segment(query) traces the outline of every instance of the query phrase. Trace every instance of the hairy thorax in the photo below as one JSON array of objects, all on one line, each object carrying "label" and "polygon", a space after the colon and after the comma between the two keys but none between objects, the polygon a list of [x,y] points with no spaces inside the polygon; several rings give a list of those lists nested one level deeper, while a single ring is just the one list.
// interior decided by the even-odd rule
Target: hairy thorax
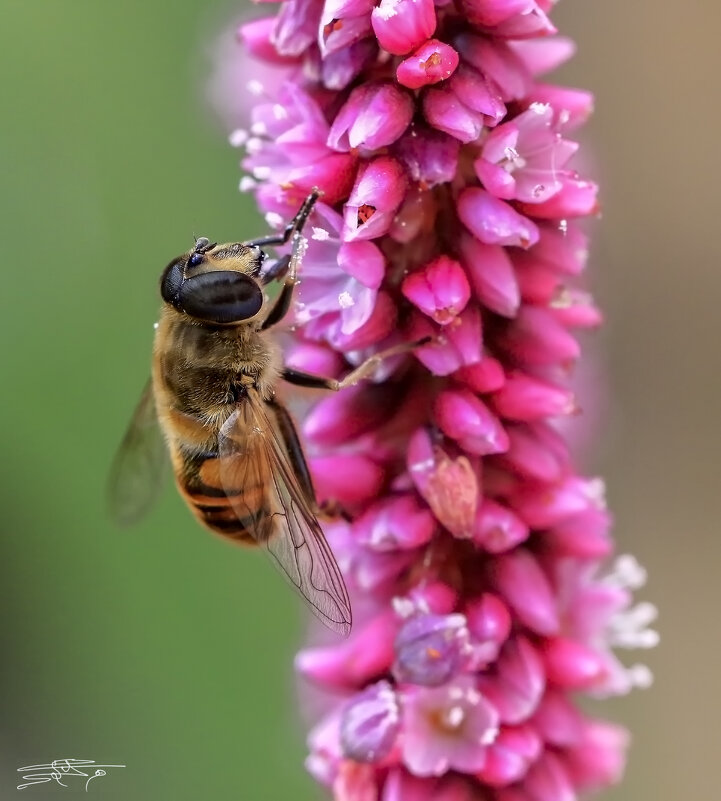
[{"label": "hairy thorax", "polygon": [[162,398],[170,420],[160,421],[176,430],[182,426],[182,417],[189,417],[202,424],[204,436],[212,438],[241,400],[248,386],[254,386],[265,400],[270,398],[281,367],[279,349],[270,336],[257,330],[255,323],[251,322],[235,326],[210,326],[201,324],[175,311],[166,308],[162,311],[155,338],[154,381],[156,396]]}]

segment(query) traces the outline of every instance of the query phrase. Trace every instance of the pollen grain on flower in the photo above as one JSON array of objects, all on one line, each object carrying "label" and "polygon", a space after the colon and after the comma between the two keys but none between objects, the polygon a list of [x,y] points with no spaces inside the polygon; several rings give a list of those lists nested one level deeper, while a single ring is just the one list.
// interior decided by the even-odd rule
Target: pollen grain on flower
[{"label": "pollen grain on flower", "polygon": [[655,646],[654,605],[632,601],[646,574],[631,556],[614,560],[603,480],[578,473],[563,420],[579,413],[572,369],[582,354],[576,332],[598,326],[602,318],[582,282],[589,244],[578,219],[598,213],[597,187],[572,167],[578,145],[571,137],[593,110],[589,92],[548,83],[544,75],[573,55],[573,43],[556,35],[547,0],[284,0],[278,14],[242,25],[238,39],[252,60],[248,119],[229,136],[232,146],[245,149],[241,190],[253,193],[271,228],[290,218],[312,188],[323,193],[313,212],[291,324],[294,369],[339,376],[380,350],[406,342],[423,342],[411,355],[396,355],[379,365],[371,380],[318,402],[305,421],[305,440],[319,500],[345,512],[323,526],[353,598],[355,625],[350,638],[336,645],[308,646],[297,656],[296,669],[335,699],[310,734],[308,768],[341,801],[452,798],[491,801],[569,801],[620,779],[628,740],[626,731],[580,710],[577,693],[604,698],[651,684],[648,667],[624,662],[613,650]]}]

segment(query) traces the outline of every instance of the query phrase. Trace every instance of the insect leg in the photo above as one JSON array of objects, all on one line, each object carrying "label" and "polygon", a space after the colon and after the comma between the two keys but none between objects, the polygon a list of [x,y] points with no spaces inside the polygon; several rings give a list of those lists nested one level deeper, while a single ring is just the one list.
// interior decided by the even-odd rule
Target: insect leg
[{"label": "insect leg", "polygon": [[286,275],[291,262],[292,254],[286,254],[286,255],[272,263],[270,267],[261,274],[260,279],[263,285],[266,285]]},{"label": "insect leg", "polygon": [[309,501],[316,506],[315,493],[309,469],[292,418],[284,406],[275,400],[268,401],[275,415],[279,433],[282,439],[293,469]]},{"label": "insect leg", "polygon": [[349,386],[353,386],[371,375],[384,359],[407,353],[430,342],[432,337],[425,337],[409,343],[404,343],[391,347],[368,358],[353,370],[344,378],[340,380],[310,374],[285,367],[282,373],[282,378],[290,383],[303,387],[328,389],[334,391],[338,391]]},{"label": "insect leg", "polygon": [[280,234],[274,234],[244,242],[248,247],[286,244],[296,232],[301,232],[313,208],[321,193],[318,189],[314,189],[305,199],[296,215]]}]

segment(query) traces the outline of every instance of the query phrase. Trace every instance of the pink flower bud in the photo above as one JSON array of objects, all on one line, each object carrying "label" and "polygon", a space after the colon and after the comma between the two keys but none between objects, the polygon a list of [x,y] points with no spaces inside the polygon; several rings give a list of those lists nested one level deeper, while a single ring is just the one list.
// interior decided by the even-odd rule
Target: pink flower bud
[{"label": "pink flower bud", "polygon": [[568,771],[583,791],[594,791],[602,787],[619,782],[623,774],[626,752],[629,745],[629,736],[627,731],[620,726],[602,721],[584,721],[581,741],[568,755]]},{"label": "pink flower bud", "polygon": [[410,96],[390,83],[379,83],[359,86],[352,91],[348,99],[336,116],[328,136],[328,145],[336,150],[345,151],[358,148],[362,152],[372,151],[390,145],[400,137],[408,126],[413,114],[413,103]]},{"label": "pink flower bud", "polygon": [[496,559],[493,565],[493,576],[496,589],[524,625],[538,634],[548,636],[558,632],[560,623],[550,584],[535,558],[525,549],[517,549],[511,554],[507,554]]},{"label": "pink flower bud", "polygon": [[467,605],[466,616],[469,629],[473,637],[481,643],[491,642],[497,646],[502,646],[510,634],[512,626],[512,619],[508,608],[499,597],[491,593],[484,593],[480,598],[472,601]]},{"label": "pink flower bud", "polygon": [[453,74],[459,63],[458,53],[449,45],[435,39],[430,39],[422,45],[414,53],[399,64],[396,74],[399,83],[411,89],[419,89],[424,86],[437,83],[447,79]]},{"label": "pink flower bud", "polygon": [[461,193],[458,203],[459,216],[468,229],[482,242],[489,245],[512,245],[528,248],[536,243],[540,235],[535,224],[515,211],[511,206],[481,189],[475,188],[467,188]]},{"label": "pink flower bud", "polygon": [[548,309],[526,306],[521,309],[513,322],[506,330],[501,338],[504,346],[513,357],[523,364],[530,366],[572,362],[577,359],[580,351],[578,343],[572,335],[559,323]]},{"label": "pink flower bud", "polygon": [[528,788],[529,797],[539,801],[577,801],[577,795],[574,790],[569,776],[558,757],[550,751],[546,751],[540,759],[531,766],[525,779],[524,786]]},{"label": "pink flower bud", "polygon": [[309,459],[319,502],[339,503],[344,507],[353,506],[366,502],[376,497],[383,484],[384,476],[382,468],[368,457],[360,454],[344,454],[328,456],[317,456]]},{"label": "pink flower bud", "polygon": [[574,396],[571,391],[515,371],[507,379],[504,385],[492,398],[492,406],[503,417],[515,420],[531,421],[543,418],[569,414],[576,410]]},{"label": "pink flower bud", "polygon": [[527,724],[513,727],[502,726],[496,741],[489,747],[486,763],[478,775],[481,780],[492,787],[503,787],[516,782],[523,778],[526,774],[530,765],[538,758],[543,748],[542,740],[533,728]]},{"label": "pink flower bud", "polygon": [[362,685],[370,679],[388,671],[393,660],[393,642],[398,628],[398,624],[394,613],[390,608],[361,626],[355,626],[351,637],[336,646],[311,648],[300,651],[296,658],[296,669],[304,676],[312,681],[324,683],[339,689],[355,688]]},{"label": "pink flower bud", "polygon": [[474,236],[463,233],[460,240],[460,251],[463,263],[476,296],[483,305],[504,317],[514,317],[520,305],[519,287],[512,261],[504,248],[498,245],[484,243]]},{"label": "pink flower bud", "polygon": [[434,517],[425,506],[421,506],[412,495],[401,495],[375,504],[357,519],[353,526],[354,534],[358,542],[377,551],[385,551],[415,548],[429,542],[437,526]]},{"label": "pink flower bud", "polygon": [[505,382],[505,375],[502,365],[496,359],[486,356],[476,364],[461,368],[454,373],[453,378],[478,395],[498,391]]},{"label": "pink flower bud", "polygon": [[348,201],[344,207],[344,237],[346,241],[379,237],[389,229],[394,215],[406,192],[406,179],[401,165],[393,158],[382,156],[369,162],[361,169]]},{"label": "pink flower bud", "polygon": [[579,642],[561,637],[546,640],[543,647],[543,657],[546,671],[549,681],[561,687],[577,689],[589,689],[602,683],[607,676],[607,669],[605,660],[594,650]]},{"label": "pink flower bud", "polygon": [[477,397],[465,390],[446,390],[439,395],[434,406],[435,417],[440,427],[446,435],[458,441],[465,450],[482,455],[494,453],[501,453],[508,448],[508,438],[499,421]]},{"label": "pink flower bud", "polygon": [[395,55],[403,55],[415,49],[434,33],[436,25],[435,7],[432,0],[381,0],[380,4],[373,9],[371,16],[371,24],[381,47]]},{"label": "pink flower bud", "polygon": [[404,622],[396,638],[394,648],[396,656],[393,668],[394,675],[398,681],[424,686],[436,686],[446,683],[467,664],[471,649],[466,621],[463,615],[455,614],[448,615],[416,614]]},{"label": "pink flower bud", "polygon": [[279,64],[294,64],[298,57],[283,55],[279,53],[272,41],[272,35],[276,25],[276,17],[263,17],[245,23],[238,28],[237,37],[251,55],[264,60]]},{"label": "pink flower bud", "polygon": [[400,712],[396,696],[390,684],[386,681],[381,681],[370,686],[352,698],[343,709],[340,725],[340,739],[344,757],[355,761],[368,763],[378,762],[388,755],[394,744],[400,728]]},{"label": "pink flower bud", "polygon": [[509,509],[490,499],[485,499],[478,510],[473,531],[473,538],[476,543],[490,553],[502,553],[507,551],[526,540],[529,535],[528,526],[516,515]]},{"label": "pink flower bud", "polygon": [[481,690],[498,712],[502,723],[516,725],[529,719],[535,711],[545,690],[546,677],[543,663],[538,653],[528,640],[522,637],[516,637],[506,642],[497,664],[497,675],[493,676],[482,675],[479,684]]},{"label": "pink flower bud", "polygon": [[416,307],[442,325],[446,325],[454,321],[459,313],[465,308],[470,296],[470,288],[464,272],[460,264],[446,256],[440,256],[420,270],[407,277],[402,284],[402,292]]},{"label": "pink flower bud", "polygon": [[424,126],[414,124],[406,133],[397,145],[397,156],[403,163],[411,179],[430,189],[437,184],[450,182],[456,174],[460,144],[457,140],[447,135]]},{"label": "pink flower bud", "polygon": [[413,318],[408,334],[411,340],[426,336],[433,337],[431,342],[415,350],[416,357],[433,373],[440,376],[449,375],[464,367],[479,363],[482,358],[482,339],[481,318],[478,308],[470,304],[459,317],[454,325],[446,326],[439,336],[428,319],[419,315]]},{"label": "pink flower bud", "polygon": [[517,474],[536,481],[551,482],[560,480],[565,473],[569,462],[568,452],[564,442],[557,433],[544,424],[505,425],[509,441],[509,448],[503,456],[503,462]]}]

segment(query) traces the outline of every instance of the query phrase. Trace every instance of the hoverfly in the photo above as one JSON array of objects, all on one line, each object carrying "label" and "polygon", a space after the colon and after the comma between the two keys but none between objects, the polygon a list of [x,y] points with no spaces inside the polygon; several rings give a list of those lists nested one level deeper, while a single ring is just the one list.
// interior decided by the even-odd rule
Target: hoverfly
[{"label": "hoverfly", "polygon": [[[342,634],[350,633],[352,610],[343,578],[317,519],[319,512],[310,475],[292,419],[273,391],[279,377],[298,386],[339,390],[369,376],[383,358],[408,351],[420,342],[391,348],[366,360],[341,381],[307,374],[283,366],[279,348],[267,331],[285,317],[291,305],[296,277],[306,243],[301,232],[320,194],[313,190],[282,233],[238,243],[218,244],[199,237],[192,250],[171,261],[159,281],[163,304],[155,336],[151,379],[142,395],[111,469],[110,512],[119,523],[133,523],[147,511],[160,490],[163,464],[169,451],[178,490],[202,525],[236,542],[263,546],[277,566],[326,626]],[[278,246],[292,242],[291,253],[266,266],[265,246]],[[266,299],[262,286],[282,278],[281,290],[273,301]]]}]

